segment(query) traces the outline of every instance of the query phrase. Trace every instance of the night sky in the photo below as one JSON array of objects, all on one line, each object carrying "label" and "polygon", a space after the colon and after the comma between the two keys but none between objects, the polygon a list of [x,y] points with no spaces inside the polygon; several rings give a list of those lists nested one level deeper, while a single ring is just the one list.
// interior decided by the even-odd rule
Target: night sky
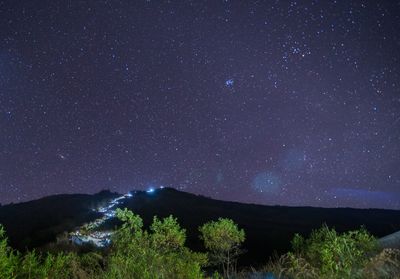
[{"label": "night sky", "polygon": [[400,1],[200,1],[109,1],[12,0],[0,2],[0,200],[4,205],[62,193],[94,193],[106,188],[123,193],[133,189],[166,186],[219,199],[266,204],[321,206],[326,207],[371,207],[400,209]]}]

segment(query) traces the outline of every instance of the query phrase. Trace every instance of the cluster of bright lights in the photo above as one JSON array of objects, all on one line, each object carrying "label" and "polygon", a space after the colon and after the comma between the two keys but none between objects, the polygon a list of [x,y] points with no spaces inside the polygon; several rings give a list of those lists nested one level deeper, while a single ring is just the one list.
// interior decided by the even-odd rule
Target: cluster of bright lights
[{"label": "cluster of bright lights", "polygon": [[[149,193],[153,193],[157,190],[155,189],[157,188],[151,187],[147,189],[146,192]],[[162,185],[158,187],[158,189],[162,189],[166,188]]]},{"label": "cluster of bright lights", "polygon": [[[82,228],[70,234],[70,240],[76,244],[81,245],[85,243],[90,243],[98,247],[104,247],[110,244],[110,238],[113,232],[100,232],[95,230],[109,219],[115,217],[117,205],[121,204],[124,199],[128,199],[132,197],[133,193],[129,192],[114,199],[104,206],[93,210],[93,211],[104,214],[101,218],[97,219],[90,223],[83,226]],[[154,193],[157,188],[151,187],[146,190],[147,193]],[[86,228],[83,231],[92,231],[88,234],[84,234],[81,229]],[[164,186],[161,186],[157,189],[164,189]]]},{"label": "cluster of bright lights", "polygon": [[[87,243],[90,243],[98,247],[104,247],[110,244],[111,240],[110,239],[112,232],[106,232],[96,231],[96,229],[106,222],[109,219],[115,217],[116,213],[116,206],[122,203],[123,200],[130,198],[134,195],[130,192],[124,195],[123,195],[111,200],[107,205],[93,210],[96,212],[104,214],[101,218],[97,219],[90,223],[83,226],[78,230],[70,234],[70,240],[74,243],[80,245]],[[85,227],[85,231],[92,231],[88,234],[85,234],[80,230]]]}]

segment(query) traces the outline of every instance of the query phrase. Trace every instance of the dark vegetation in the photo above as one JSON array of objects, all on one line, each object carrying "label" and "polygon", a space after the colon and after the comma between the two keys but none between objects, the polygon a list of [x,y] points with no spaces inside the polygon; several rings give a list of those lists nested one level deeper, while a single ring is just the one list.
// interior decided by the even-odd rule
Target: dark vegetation
[{"label": "dark vegetation", "polygon": [[[76,253],[61,249],[52,249],[50,253],[31,249],[55,240],[56,235],[99,217],[91,210],[115,195],[107,191],[94,195],[67,195],[52,197],[28,203],[0,207],[0,223],[4,224],[7,234],[15,239],[11,246],[19,248],[19,253],[8,245],[4,231],[0,231],[0,278],[206,278],[395,278],[400,272],[400,251],[395,249],[381,249],[375,238],[384,236],[400,229],[400,212],[387,210],[328,209],[300,207],[261,206],[219,201],[170,189],[160,189],[152,193],[138,192],[119,207],[127,210],[118,210],[118,219],[112,219],[105,225],[116,229],[111,246],[107,249]],[[8,228],[25,231],[16,235]],[[23,239],[22,244],[18,244],[18,238]]]},{"label": "dark vegetation", "polygon": [[[256,266],[264,264],[269,257],[274,255],[274,250],[279,254],[287,252],[291,247],[290,241],[296,233],[307,236],[314,229],[319,229],[324,223],[340,232],[358,229],[363,226],[373,235],[379,238],[400,230],[400,211],[375,209],[356,209],[344,208],[334,209],[302,207],[266,206],[215,200],[167,188],[157,190],[153,193],[140,192],[136,194],[122,205],[143,217],[145,226],[149,225],[154,216],[165,217],[172,215],[177,218],[182,225],[187,231],[187,241],[189,248],[200,252],[204,249],[201,241],[198,237],[198,227],[211,220],[215,220],[220,217],[231,219],[246,231],[246,240],[243,245],[243,249],[246,250],[246,257],[240,257],[239,266]],[[112,228],[119,223],[115,220],[108,225]]]},{"label": "dark vegetation", "polygon": [[[326,226],[313,231],[307,239],[297,233],[291,242],[292,250],[268,262],[266,266],[258,271],[238,272],[236,262],[245,234],[232,220],[223,218],[206,223],[199,228],[200,236],[207,250],[205,253],[194,252],[185,246],[186,232],[172,216],[161,219],[155,216],[149,229],[145,230],[141,217],[126,209],[117,209],[117,216],[123,224],[115,231],[110,248],[102,251],[78,254],[72,252],[38,253],[34,250],[21,254],[8,246],[6,236],[2,226],[0,226],[0,278],[8,278],[23,279],[27,278],[88,279],[101,278],[114,279],[189,278],[293,278],[331,278],[339,279],[399,278],[400,270],[400,250],[392,249],[381,250],[376,239],[364,229],[355,230],[340,234]],[[204,269],[208,266],[215,266],[213,273]]]}]

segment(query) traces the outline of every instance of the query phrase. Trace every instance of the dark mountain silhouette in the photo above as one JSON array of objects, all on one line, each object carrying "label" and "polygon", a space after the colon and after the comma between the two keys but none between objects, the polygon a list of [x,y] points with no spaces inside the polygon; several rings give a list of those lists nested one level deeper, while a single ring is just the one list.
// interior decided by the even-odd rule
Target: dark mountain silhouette
[{"label": "dark mountain silhouette", "polygon": [[[281,253],[287,251],[290,247],[290,241],[295,233],[308,234],[325,223],[339,231],[345,231],[359,228],[363,226],[377,237],[382,237],[400,230],[400,211],[393,210],[337,208],[333,209],[304,207],[266,206],[214,200],[209,198],[175,190],[170,188],[157,189],[151,193],[137,191],[131,198],[123,200],[119,207],[126,207],[142,217],[146,226],[150,223],[154,215],[161,217],[172,215],[178,218],[179,223],[187,230],[187,242],[189,247],[198,250],[202,249],[201,242],[198,237],[198,227],[206,222],[222,217],[232,218],[242,228],[246,230],[246,240],[244,246],[247,255],[241,258],[241,264],[248,265],[263,264],[274,251]],[[94,195],[61,195],[21,204],[4,206],[0,208],[0,223],[4,224],[13,245],[20,248],[25,246],[32,247],[43,244],[50,239],[54,239],[56,234],[67,230],[71,230],[82,223],[94,220],[100,215],[90,209],[102,203],[105,199],[115,197],[114,193],[104,192]],[[103,226],[114,227],[120,223],[115,219],[111,219]]]},{"label": "dark mountain silhouette", "polygon": [[5,205],[0,207],[0,223],[5,227],[7,235],[11,245],[15,248],[21,250],[29,249],[38,247],[55,240],[57,235],[67,231],[71,231],[78,226],[84,223],[96,219],[102,215],[91,210],[119,195],[108,191],[102,191],[94,195],[79,194],[51,196],[32,201],[16,204]]},{"label": "dark mountain silhouette", "polygon": [[318,228],[325,223],[340,232],[357,229],[363,226],[376,237],[381,237],[400,230],[400,211],[376,209],[328,208],[267,206],[215,200],[167,188],[156,190],[152,193],[140,192],[120,206],[130,209],[144,218],[145,224],[149,224],[153,216],[165,217],[171,214],[177,217],[179,221],[187,230],[189,246],[195,249],[201,249],[202,245],[198,237],[198,227],[204,223],[222,217],[232,218],[242,228],[246,230],[246,239],[244,247],[247,251],[246,256],[242,258],[242,264],[249,265],[258,263],[263,264],[274,251],[281,253],[287,251],[290,247],[290,242],[295,233],[306,235]]}]

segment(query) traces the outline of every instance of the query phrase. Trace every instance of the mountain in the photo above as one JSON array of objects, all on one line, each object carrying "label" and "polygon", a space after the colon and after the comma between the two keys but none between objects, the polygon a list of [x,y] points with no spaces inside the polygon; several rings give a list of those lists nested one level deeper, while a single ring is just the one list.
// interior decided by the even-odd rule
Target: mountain
[{"label": "mountain", "polygon": [[[121,199],[117,207],[130,209],[144,218],[145,227],[149,225],[154,215],[161,217],[172,215],[178,218],[179,223],[187,230],[187,242],[189,247],[196,250],[201,250],[202,246],[198,236],[198,227],[206,222],[222,217],[232,218],[246,233],[246,240],[244,246],[246,256],[242,257],[241,264],[248,265],[263,264],[274,251],[280,253],[286,251],[290,248],[290,241],[295,233],[308,234],[325,223],[339,231],[345,231],[359,228],[363,226],[377,237],[382,237],[400,230],[400,211],[376,209],[326,208],[271,206],[267,206],[215,200],[209,198],[175,190],[170,188],[166,188],[146,192],[134,191],[132,197]],[[95,195],[63,195],[44,198],[36,201],[0,207],[0,223],[4,224],[13,245],[20,248],[24,246],[33,247],[44,244],[46,240],[54,239],[57,233],[69,231],[86,222],[92,221],[99,217],[99,213],[92,210],[97,206],[103,204],[105,200],[115,198],[117,194],[108,192],[103,192]],[[120,223],[114,218],[110,218],[103,226],[113,228]]]},{"label": "mountain", "polygon": [[290,241],[295,233],[300,233],[306,235],[310,233],[312,229],[316,229],[325,223],[340,232],[359,228],[363,226],[376,237],[381,237],[400,230],[400,211],[376,209],[328,208],[267,206],[215,200],[167,188],[168,189],[158,189],[151,193],[139,192],[130,199],[125,200],[119,207],[126,207],[143,217],[147,226],[154,215],[164,217],[171,214],[178,218],[179,222],[187,229],[188,241],[191,247],[197,250],[203,246],[198,238],[198,227],[204,223],[222,217],[232,218],[246,233],[246,241],[244,247],[247,251],[242,263],[247,264],[261,263],[273,254],[274,249],[279,253],[286,251],[290,248]]},{"label": "mountain", "polygon": [[11,245],[15,248],[21,250],[29,249],[39,247],[56,239],[56,236],[64,232],[71,231],[82,224],[93,220],[101,215],[100,213],[93,211],[93,209],[105,203],[109,200],[119,195],[108,191],[102,191],[94,195],[80,194],[67,195],[67,194],[51,196],[32,201],[16,204],[5,205],[0,207],[0,223],[4,226]]}]

